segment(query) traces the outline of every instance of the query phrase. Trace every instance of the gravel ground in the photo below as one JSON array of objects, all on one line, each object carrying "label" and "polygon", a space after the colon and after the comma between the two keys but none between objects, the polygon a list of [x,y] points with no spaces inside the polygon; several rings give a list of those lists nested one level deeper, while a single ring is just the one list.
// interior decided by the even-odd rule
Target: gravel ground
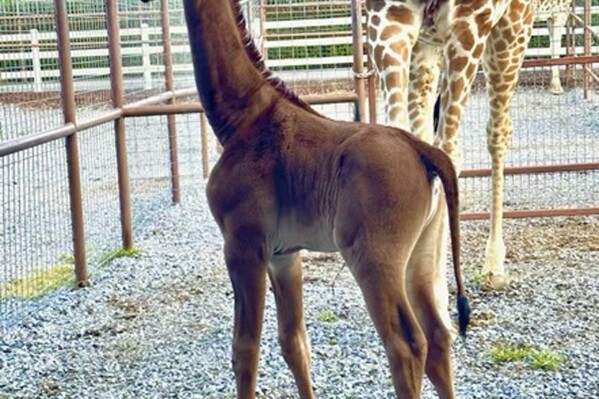
[{"label": "gravel ground", "polygon": [[[119,259],[104,267],[92,267],[91,288],[75,291],[64,289],[35,303],[0,303],[0,310],[10,313],[13,305],[31,310],[32,315],[5,332],[0,339],[0,398],[88,398],[168,397],[233,398],[233,376],[230,370],[230,340],[233,297],[222,260],[220,236],[206,208],[202,183],[197,183],[200,165],[197,121],[187,116],[178,118],[181,172],[185,177],[183,205],[169,208],[167,143],[163,118],[132,119],[128,123],[134,227],[141,255],[134,259]],[[454,352],[458,396],[466,398],[599,398],[599,328],[596,319],[598,283],[599,217],[570,219],[560,218],[505,222],[509,267],[517,278],[509,291],[497,293],[481,292],[476,281],[488,228],[485,222],[464,223],[464,268],[474,308],[474,326],[467,342],[455,341]],[[385,355],[368,317],[355,284],[337,256],[306,254],[305,288],[308,329],[313,349],[313,375],[318,397],[393,398]],[[19,268],[68,251],[70,239],[61,214],[68,213],[63,175],[45,166],[65,157],[58,145],[35,163],[26,158],[3,158],[3,167],[12,166],[10,179],[3,180],[4,219],[0,257],[3,269],[0,282]],[[516,96],[514,144],[509,156],[513,164],[548,162],[589,162],[597,160],[598,97],[584,103],[578,90],[562,96],[548,96],[545,92],[523,91]],[[118,246],[117,199],[112,135],[100,130],[82,135],[82,150],[87,242],[98,250]],[[506,209],[554,206],[596,206],[599,195],[599,171],[511,177],[506,180]],[[268,296],[259,383],[262,398],[295,398],[295,386],[278,350],[273,297]],[[506,342],[531,345],[551,351],[567,359],[559,371],[532,370],[525,362],[495,363],[488,357],[491,349]],[[465,120],[464,142],[467,167],[484,167],[488,161],[484,141],[485,108],[477,106],[485,100],[475,94]],[[485,211],[489,205],[489,179],[469,179],[463,182],[464,211]],[[24,193],[62,181],[50,200],[43,196],[18,202],[17,188]],[[24,109],[17,119],[53,121],[53,111]],[[338,118],[350,119],[352,110],[346,105],[330,105],[317,108]],[[430,384],[426,383],[424,397],[435,397]],[[324,321],[326,313],[335,315],[335,322]],[[1,128],[20,124],[16,121],[5,121]],[[41,170],[54,179],[46,182]],[[57,233],[57,218],[63,220]],[[534,107],[534,116],[525,111]]]},{"label": "gravel ground", "polygon": [[[122,258],[94,271],[89,289],[76,290],[64,289],[46,298],[41,310],[8,331],[0,339],[0,398],[175,398],[233,398],[234,381],[230,366],[230,347],[233,297],[221,255],[222,241],[204,200],[203,184],[199,183],[185,195],[182,205],[169,208],[152,223],[137,243],[142,252],[137,258]],[[463,223],[464,269],[474,311],[474,325],[467,340],[454,342],[454,358],[458,398],[596,398],[599,394],[599,323],[596,319],[599,287],[599,217],[542,219],[507,222],[508,267],[517,280],[507,292],[480,291],[474,276],[482,260],[486,222]],[[313,351],[313,378],[318,398],[392,398],[393,393],[385,355],[367,315],[359,291],[337,255],[304,254],[307,327]],[[259,390],[263,398],[296,398],[296,390],[277,346],[274,300],[269,293],[261,350]],[[549,350],[567,359],[558,371],[535,370],[523,362],[495,363],[489,358],[490,349],[504,342],[526,344]],[[436,397],[427,381],[423,397]],[[333,321],[322,315],[333,314]]]}]

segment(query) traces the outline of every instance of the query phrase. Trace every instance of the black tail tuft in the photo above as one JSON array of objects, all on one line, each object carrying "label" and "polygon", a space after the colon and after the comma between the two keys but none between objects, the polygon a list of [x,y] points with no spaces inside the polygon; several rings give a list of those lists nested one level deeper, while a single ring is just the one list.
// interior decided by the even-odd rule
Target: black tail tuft
[{"label": "black tail tuft", "polygon": [[457,300],[458,316],[458,321],[460,334],[464,337],[466,336],[466,330],[470,320],[470,316],[471,310],[468,299],[464,296],[460,296]]},{"label": "black tail tuft", "polygon": [[440,116],[440,101],[441,97],[442,96],[438,95],[434,105],[433,114],[434,132],[436,133],[438,128]]}]

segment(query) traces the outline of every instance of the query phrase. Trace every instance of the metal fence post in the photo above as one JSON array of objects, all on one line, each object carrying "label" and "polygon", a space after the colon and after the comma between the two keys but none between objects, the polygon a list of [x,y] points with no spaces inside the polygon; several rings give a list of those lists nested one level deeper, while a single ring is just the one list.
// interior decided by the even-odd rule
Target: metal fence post
[{"label": "metal fence post", "polygon": [[268,53],[266,47],[266,7],[265,9],[266,4],[266,0],[260,0],[259,5],[259,18],[260,40],[259,47],[261,54],[265,62],[268,58]]},{"label": "metal fence post", "polygon": [[[66,145],[68,169],[70,203],[75,269],[76,286],[82,287],[87,285],[87,278],[83,213],[78,147],[78,136],[76,132],[66,137]],[[55,14],[58,43],[62,105],[65,124],[76,124],[76,107],[73,83],[71,53],[69,33],[68,16],[65,0],[55,0]]]},{"label": "metal fence post", "polygon": [[200,115],[200,123],[201,145],[201,153],[202,163],[203,177],[208,178],[210,171],[208,149],[208,136],[207,138],[208,130],[208,125],[206,117],[203,111]]},{"label": "metal fence post", "polygon": [[[124,248],[130,248],[133,246],[130,202],[130,194],[128,168],[126,145],[126,136],[124,118],[120,116],[115,122],[115,136],[118,174],[119,199],[120,205],[122,242]],[[124,102],[123,97],[122,67],[120,35],[116,0],[106,0],[107,25],[109,49],[111,83],[113,107],[121,110]]]},{"label": "metal fence post", "polygon": [[142,61],[143,71],[145,86],[146,91],[152,89],[152,82],[151,61],[150,54],[149,31],[148,33],[149,26],[145,23],[140,24],[141,38],[141,47]]},{"label": "metal fence post", "polygon": [[39,41],[39,31],[36,29],[31,29],[30,31],[32,60],[33,78],[33,87],[35,92],[41,92],[42,88],[41,63]]},{"label": "metal fence post", "polygon": [[[570,14],[567,19],[566,28],[566,57],[571,57],[575,55],[574,38],[574,29],[575,25],[571,16],[575,11],[575,2],[572,2],[570,10],[569,9]],[[565,77],[566,85],[570,86],[574,80],[573,78],[574,72],[573,74],[574,68],[570,65],[566,65],[565,70]]]},{"label": "metal fence post", "polygon": [[[590,33],[591,25],[591,0],[584,0],[584,25],[583,29],[584,51],[584,56],[591,56],[591,31]],[[589,98],[590,84],[590,80],[589,71],[588,71],[592,64],[584,64],[583,67],[583,76],[584,98],[587,99]]]},{"label": "metal fence post", "polygon": [[363,51],[364,53],[363,42],[362,15],[362,0],[352,0],[351,3],[353,51],[353,61],[354,83],[358,101],[358,113],[360,121],[366,121],[366,115],[365,86],[364,79],[368,76],[364,73],[363,60]]},{"label": "metal fence post", "polygon": [[368,97],[369,119],[369,124],[376,124],[377,120],[376,90],[376,75],[374,72],[374,68],[371,57],[370,58],[370,51],[367,56],[367,67],[369,76],[368,77]]},{"label": "metal fence post", "polygon": [[[176,118],[174,114],[167,114],[167,120],[169,143],[169,147],[171,174],[172,202],[176,203],[180,203],[180,183],[177,145]],[[161,0],[161,16],[162,34],[164,53],[165,81],[165,87],[167,91],[174,91],[172,55],[170,37],[170,22],[168,14],[168,0]],[[168,104],[174,104],[174,97],[168,100]]]}]

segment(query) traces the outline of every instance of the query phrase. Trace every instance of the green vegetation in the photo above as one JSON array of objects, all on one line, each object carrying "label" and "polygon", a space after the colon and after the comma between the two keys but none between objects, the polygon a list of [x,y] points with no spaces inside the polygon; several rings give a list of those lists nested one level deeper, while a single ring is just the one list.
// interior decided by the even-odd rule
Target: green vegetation
[{"label": "green vegetation", "polygon": [[338,321],[338,317],[329,309],[322,309],[317,315],[317,319],[322,322],[331,323]]},{"label": "green vegetation", "polygon": [[538,350],[540,351],[533,351],[528,362],[531,367],[535,369],[541,369],[549,371],[555,371],[559,369],[566,361],[565,357],[559,355],[548,351]]},{"label": "green vegetation", "polygon": [[30,275],[20,278],[13,279],[6,284],[0,286],[0,299],[14,298],[31,299],[37,299],[54,291],[70,282],[74,280],[74,268],[72,264],[59,264],[51,267],[41,267],[34,270]]},{"label": "green vegetation", "polygon": [[334,56],[341,56],[352,55],[352,44],[338,44],[340,45],[320,46],[294,47],[268,48],[268,58],[271,59],[306,58],[318,58]]},{"label": "green vegetation", "polygon": [[565,363],[566,359],[565,357],[548,350],[536,349],[526,344],[499,344],[490,351],[490,356],[493,361],[498,363],[511,362],[524,362],[530,367],[534,369],[540,369],[550,371],[556,371]]},{"label": "green vegetation", "polygon": [[134,257],[140,254],[142,252],[138,248],[132,247],[134,248],[122,248],[109,251],[106,252],[101,255],[98,262],[101,265],[108,263],[117,258],[126,257]]},{"label": "green vegetation", "polygon": [[531,349],[528,345],[518,344],[515,345],[511,344],[506,344],[504,345],[499,345],[492,349],[490,355],[492,360],[496,362],[506,362],[521,361],[531,354]]},{"label": "green vegetation", "polygon": [[58,259],[61,263],[70,264],[74,264],[75,262],[74,256],[71,254],[62,254],[60,255],[59,255]]},{"label": "green vegetation", "polygon": [[470,279],[471,283],[480,286],[483,284],[484,280],[484,275],[479,271],[475,271],[472,275]]}]

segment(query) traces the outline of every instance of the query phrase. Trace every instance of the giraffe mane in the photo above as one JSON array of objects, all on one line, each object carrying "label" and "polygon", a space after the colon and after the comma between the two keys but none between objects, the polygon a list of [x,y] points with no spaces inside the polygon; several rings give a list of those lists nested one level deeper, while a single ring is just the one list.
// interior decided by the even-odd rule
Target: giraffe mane
[{"label": "giraffe mane", "polygon": [[265,80],[269,84],[276,89],[279,94],[301,108],[316,115],[323,116],[313,109],[308,103],[303,100],[295,93],[287,87],[285,83],[270,70],[265,64],[263,56],[257,47],[250,32],[247,29],[246,20],[241,7],[239,0],[230,0],[231,2],[238,29],[242,39],[242,43],[250,60],[256,69]]}]

